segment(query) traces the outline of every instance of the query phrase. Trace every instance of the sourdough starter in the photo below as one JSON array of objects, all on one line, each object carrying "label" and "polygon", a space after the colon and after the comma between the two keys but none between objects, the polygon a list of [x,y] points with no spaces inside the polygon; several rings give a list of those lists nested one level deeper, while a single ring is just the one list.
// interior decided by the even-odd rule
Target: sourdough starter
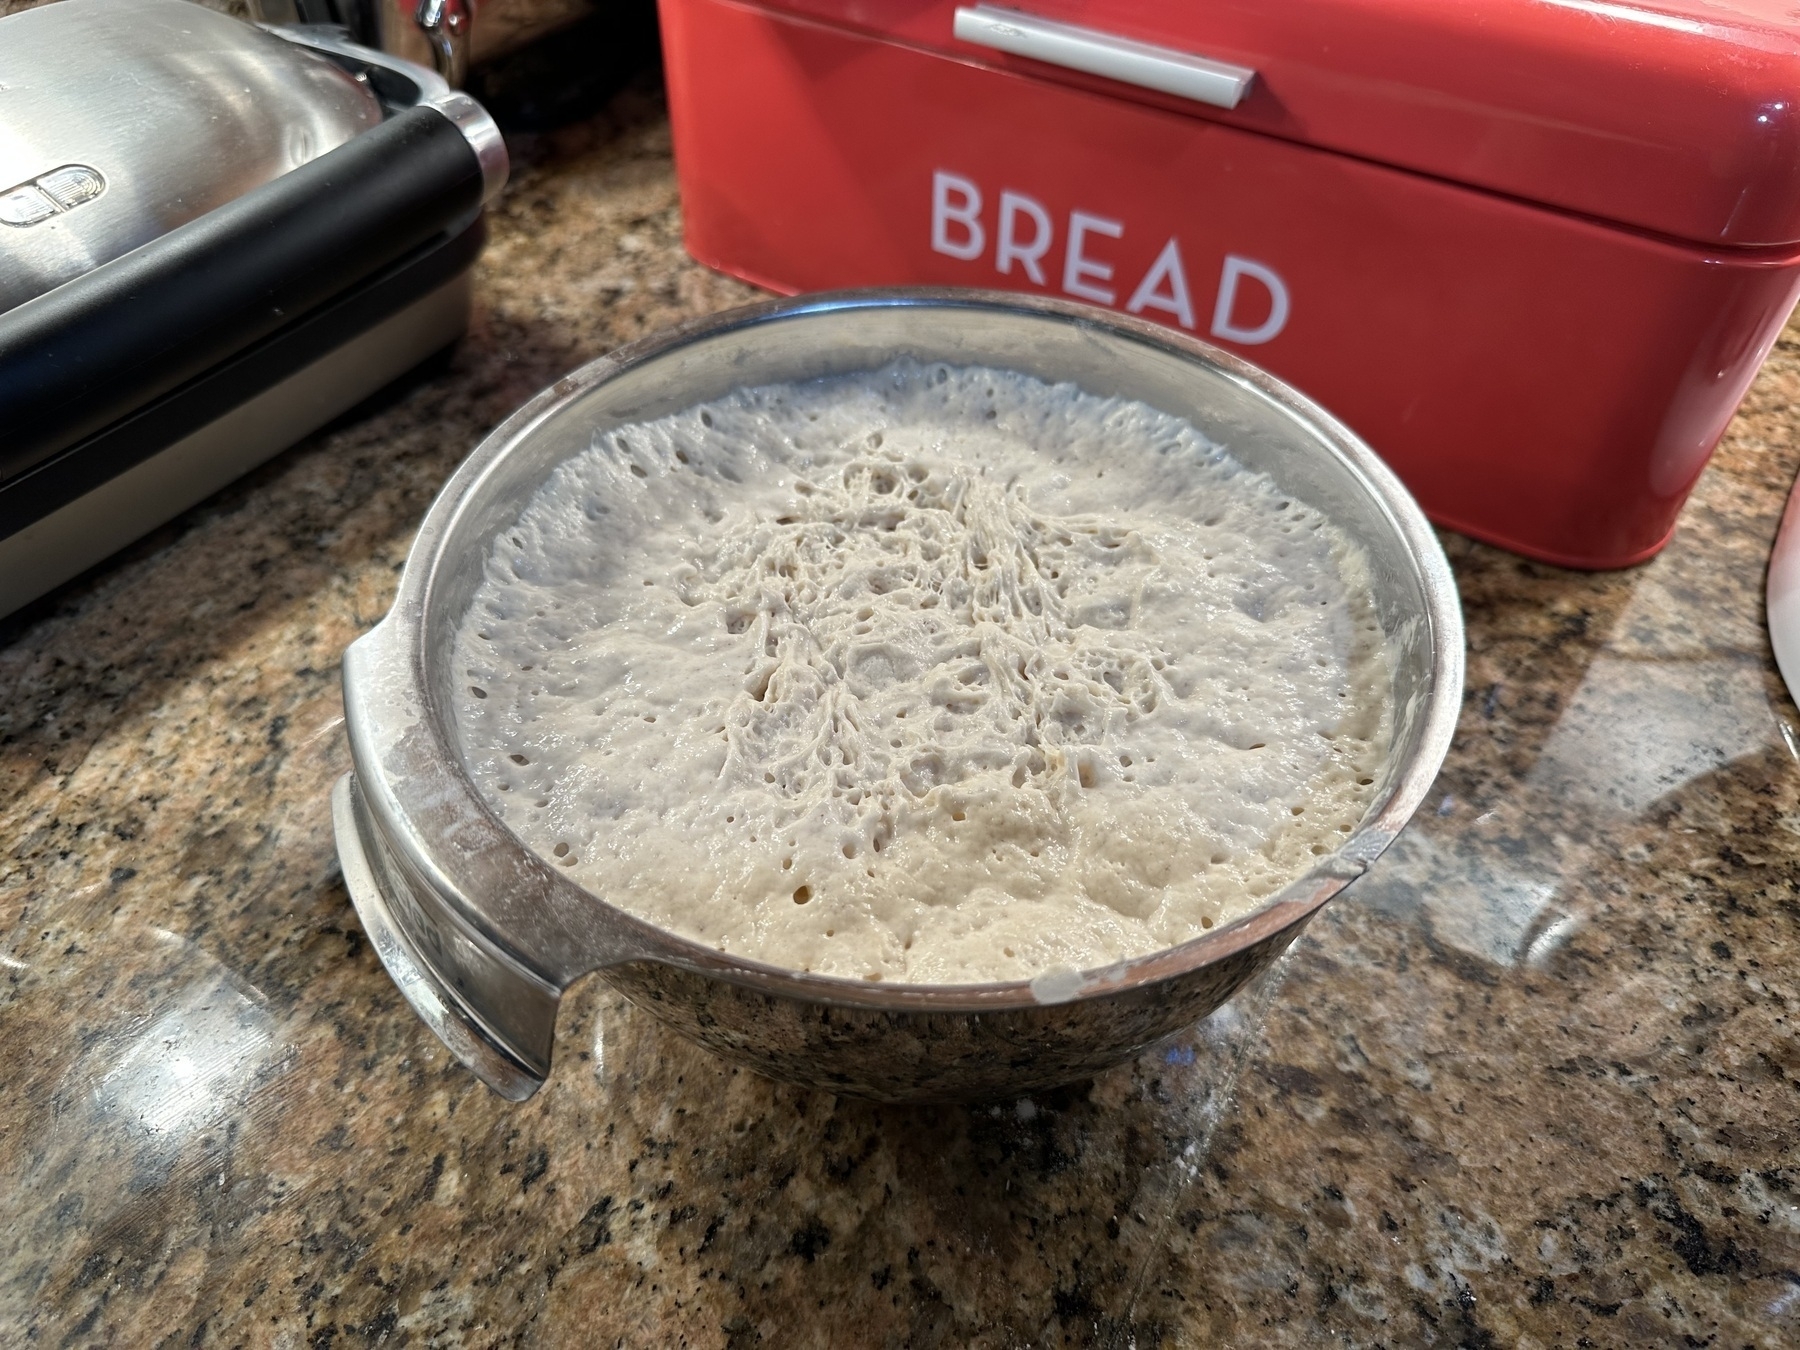
[{"label": "sourdough starter", "polygon": [[790,968],[872,980],[965,984],[1092,968],[1173,945],[1250,911],[1351,833],[1370,802],[1389,737],[1390,655],[1374,617],[1363,556],[1330,522],[1179,420],[1142,405],[1000,371],[902,362],[872,374],[750,389],[656,420],[596,434],[590,449],[560,465],[494,545],[456,644],[464,759],[493,808],[529,846],[610,903],[719,949]]}]

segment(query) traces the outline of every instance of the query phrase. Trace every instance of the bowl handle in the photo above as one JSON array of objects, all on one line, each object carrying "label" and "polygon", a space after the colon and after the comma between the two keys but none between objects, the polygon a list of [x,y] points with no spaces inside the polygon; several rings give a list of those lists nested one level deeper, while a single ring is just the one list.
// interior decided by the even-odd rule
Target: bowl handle
[{"label": "bowl handle", "polygon": [[436,906],[430,893],[415,883],[381,839],[353,773],[346,773],[333,788],[332,805],[334,833],[346,889],[377,955],[407,1002],[459,1061],[496,1092],[514,1102],[528,1098],[541,1086],[549,1072],[559,993],[466,936],[426,917]]}]

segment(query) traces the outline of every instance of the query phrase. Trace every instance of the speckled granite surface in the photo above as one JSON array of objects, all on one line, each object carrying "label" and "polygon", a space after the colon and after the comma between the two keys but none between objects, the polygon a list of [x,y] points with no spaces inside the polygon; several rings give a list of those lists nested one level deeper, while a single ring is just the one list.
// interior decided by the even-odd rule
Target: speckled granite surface
[{"label": "speckled granite surface", "polygon": [[1470,619],[1473,664],[1460,737],[1426,812],[1381,868],[1327,912],[1268,979],[1169,1049],[1087,1086],[994,1107],[900,1111],[774,1087],[674,1039],[591,980],[566,1000],[553,1080],[533,1101],[510,1107],[454,1065],[402,1002],[361,936],[332,856],[326,791],[346,764],[337,681],[339,652],[385,610],[414,525],[449,469],[502,414],[572,365],[667,322],[749,296],[683,259],[664,121],[644,91],[592,124],[526,145],[482,267],[476,327],[447,370],[299,447],[0,633],[0,1345],[1253,1346],[1779,1346],[1800,1344],[1800,740],[1760,629],[1763,563],[1800,448],[1800,337],[1777,350],[1663,557],[1632,573],[1576,576],[1450,540]]}]

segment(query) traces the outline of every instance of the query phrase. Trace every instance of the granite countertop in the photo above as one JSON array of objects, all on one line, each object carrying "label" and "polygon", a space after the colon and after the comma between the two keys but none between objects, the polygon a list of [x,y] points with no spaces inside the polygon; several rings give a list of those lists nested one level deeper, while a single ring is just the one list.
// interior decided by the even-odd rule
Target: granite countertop
[{"label": "granite countertop", "polygon": [[1269,976],[1176,1043],[1094,1083],[992,1107],[895,1110],[774,1085],[691,1048],[590,978],[565,999],[552,1080],[526,1104],[505,1103],[455,1064],[399,997],[361,934],[334,861],[327,795],[347,761],[337,678],[340,652],[386,610],[415,525],[451,468],[505,412],[579,362],[670,322],[752,297],[684,258],[665,118],[652,88],[637,86],[588,124],[514,145],[520,168],[494,219],[471,333],[449,364],[291,451],[0,631],[0,1344],[920,1346],[1771,1346],[1800,1344],[1800,739],[1761,627],[1762,570],[1800,447],[1800,334],[1777,347],[1664,555],[1633,571],[1576,575],[1447,537],[1469,617],[1471,670],[1458,741],[1421,817],[1378,869],[1330,907]]}]

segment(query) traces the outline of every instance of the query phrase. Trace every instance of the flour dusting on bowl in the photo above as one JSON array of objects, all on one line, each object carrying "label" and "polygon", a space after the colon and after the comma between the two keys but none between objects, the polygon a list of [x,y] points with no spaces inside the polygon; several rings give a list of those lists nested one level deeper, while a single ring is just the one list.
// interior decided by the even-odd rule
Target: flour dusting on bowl
[{"label": "flour dusting on bowl", "polygon": [[494,544],[455,643],[462,757],[481,792],[523,842],[611,904],[724,951],[794,969],[875,980],[950,984],[1029,979],[1055,969],[1084,970],[1172,946],[1249,912],[1351,835],[1371,802],[1391,737],[1392,654],[1376,617],[1364,554],[1341,530],[1175,416],[1013,372],[902,361],[874,373],[746,389],[665,417],[596,434],[591,448],[561,463]]}]

